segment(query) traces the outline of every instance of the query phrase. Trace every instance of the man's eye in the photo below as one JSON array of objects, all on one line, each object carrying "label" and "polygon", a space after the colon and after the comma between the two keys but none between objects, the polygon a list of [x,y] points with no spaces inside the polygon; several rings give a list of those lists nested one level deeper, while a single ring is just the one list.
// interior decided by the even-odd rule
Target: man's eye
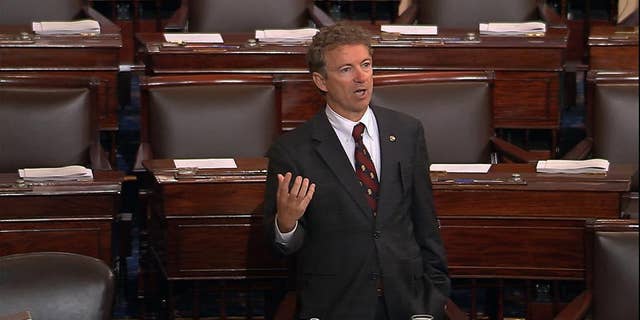
[{"label": "man's eye", "polygon": [[370,62],[366,62],[361,65],[365,68],[369,68],[371,67],[371,63]]},{"label": "man's eye", "polygon": [[340,71],[341,72],[346,73],[344,72],[348,72],[352,69],[349,67],[343,67],[345,68],[341,68]]}]

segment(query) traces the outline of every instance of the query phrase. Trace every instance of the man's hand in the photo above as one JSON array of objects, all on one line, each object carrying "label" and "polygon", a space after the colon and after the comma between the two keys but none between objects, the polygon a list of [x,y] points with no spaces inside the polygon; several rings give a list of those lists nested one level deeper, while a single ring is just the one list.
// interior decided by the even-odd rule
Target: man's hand
[{"label": "man's hand", "polygon": [[292,177],[292,173],[288,171],[285,175],[277,174],[278,181],[277,198],[277,219],[278,229],[284,233],[290,232],[295,226],[297,220],[302,217],[307,207],[313,196],[315,189],[315,184],[311,183],[308,178],[303,178],[297,175],[290,190],[289,187]]}]

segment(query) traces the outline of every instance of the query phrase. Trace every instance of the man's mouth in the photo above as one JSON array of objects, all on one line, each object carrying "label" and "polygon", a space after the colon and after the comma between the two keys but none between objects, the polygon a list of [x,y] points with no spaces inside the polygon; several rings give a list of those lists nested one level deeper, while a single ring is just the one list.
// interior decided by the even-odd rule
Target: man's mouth
[{"label": "man's mouth", "polygon": [[359,96],[363,96],[366,95],[367,90],[363,88],[362,89],[358,89],[354,91],[355,94]]}]

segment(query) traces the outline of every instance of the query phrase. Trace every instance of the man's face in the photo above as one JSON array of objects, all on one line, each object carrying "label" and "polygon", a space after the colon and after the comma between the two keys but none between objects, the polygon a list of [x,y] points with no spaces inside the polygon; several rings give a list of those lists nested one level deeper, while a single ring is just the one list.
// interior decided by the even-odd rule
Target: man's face
[{"label": "man's face", "polygon": [[342,45],[326,51],[324,56],[325,60],[326,77],[316,72],[313,73],[313,79],[317,87],[326,93],[326,99],[329,106],[337,113],[344,117],[353,121],[358,121],[364,113],[371,99],[373,84],[372,58],[367,47],[361,44],[354,44],[352,45]]}]

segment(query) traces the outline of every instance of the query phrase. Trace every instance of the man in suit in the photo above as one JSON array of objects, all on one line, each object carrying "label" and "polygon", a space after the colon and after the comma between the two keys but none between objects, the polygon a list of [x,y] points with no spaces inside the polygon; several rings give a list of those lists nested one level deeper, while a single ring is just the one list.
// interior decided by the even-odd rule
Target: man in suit
[{"label": "man in suit", "polygon": [[373,86],[370,35],[360,27],[339,23],[318,32],[308,50],[307,59],[314,83],[326,98],[326,108],[295,130],[281,136],[268,151],[269,163],[265,201],[266,234],[281,254],[297,254],[296,261],[299,319],[374,319],[409,320],[413,314],[433,314],[437,320],[443,318],[444,303],[450,291],[446,260],[433,207],[427,155],[422,126],[419,121],[399,112],[370,105]]}]

